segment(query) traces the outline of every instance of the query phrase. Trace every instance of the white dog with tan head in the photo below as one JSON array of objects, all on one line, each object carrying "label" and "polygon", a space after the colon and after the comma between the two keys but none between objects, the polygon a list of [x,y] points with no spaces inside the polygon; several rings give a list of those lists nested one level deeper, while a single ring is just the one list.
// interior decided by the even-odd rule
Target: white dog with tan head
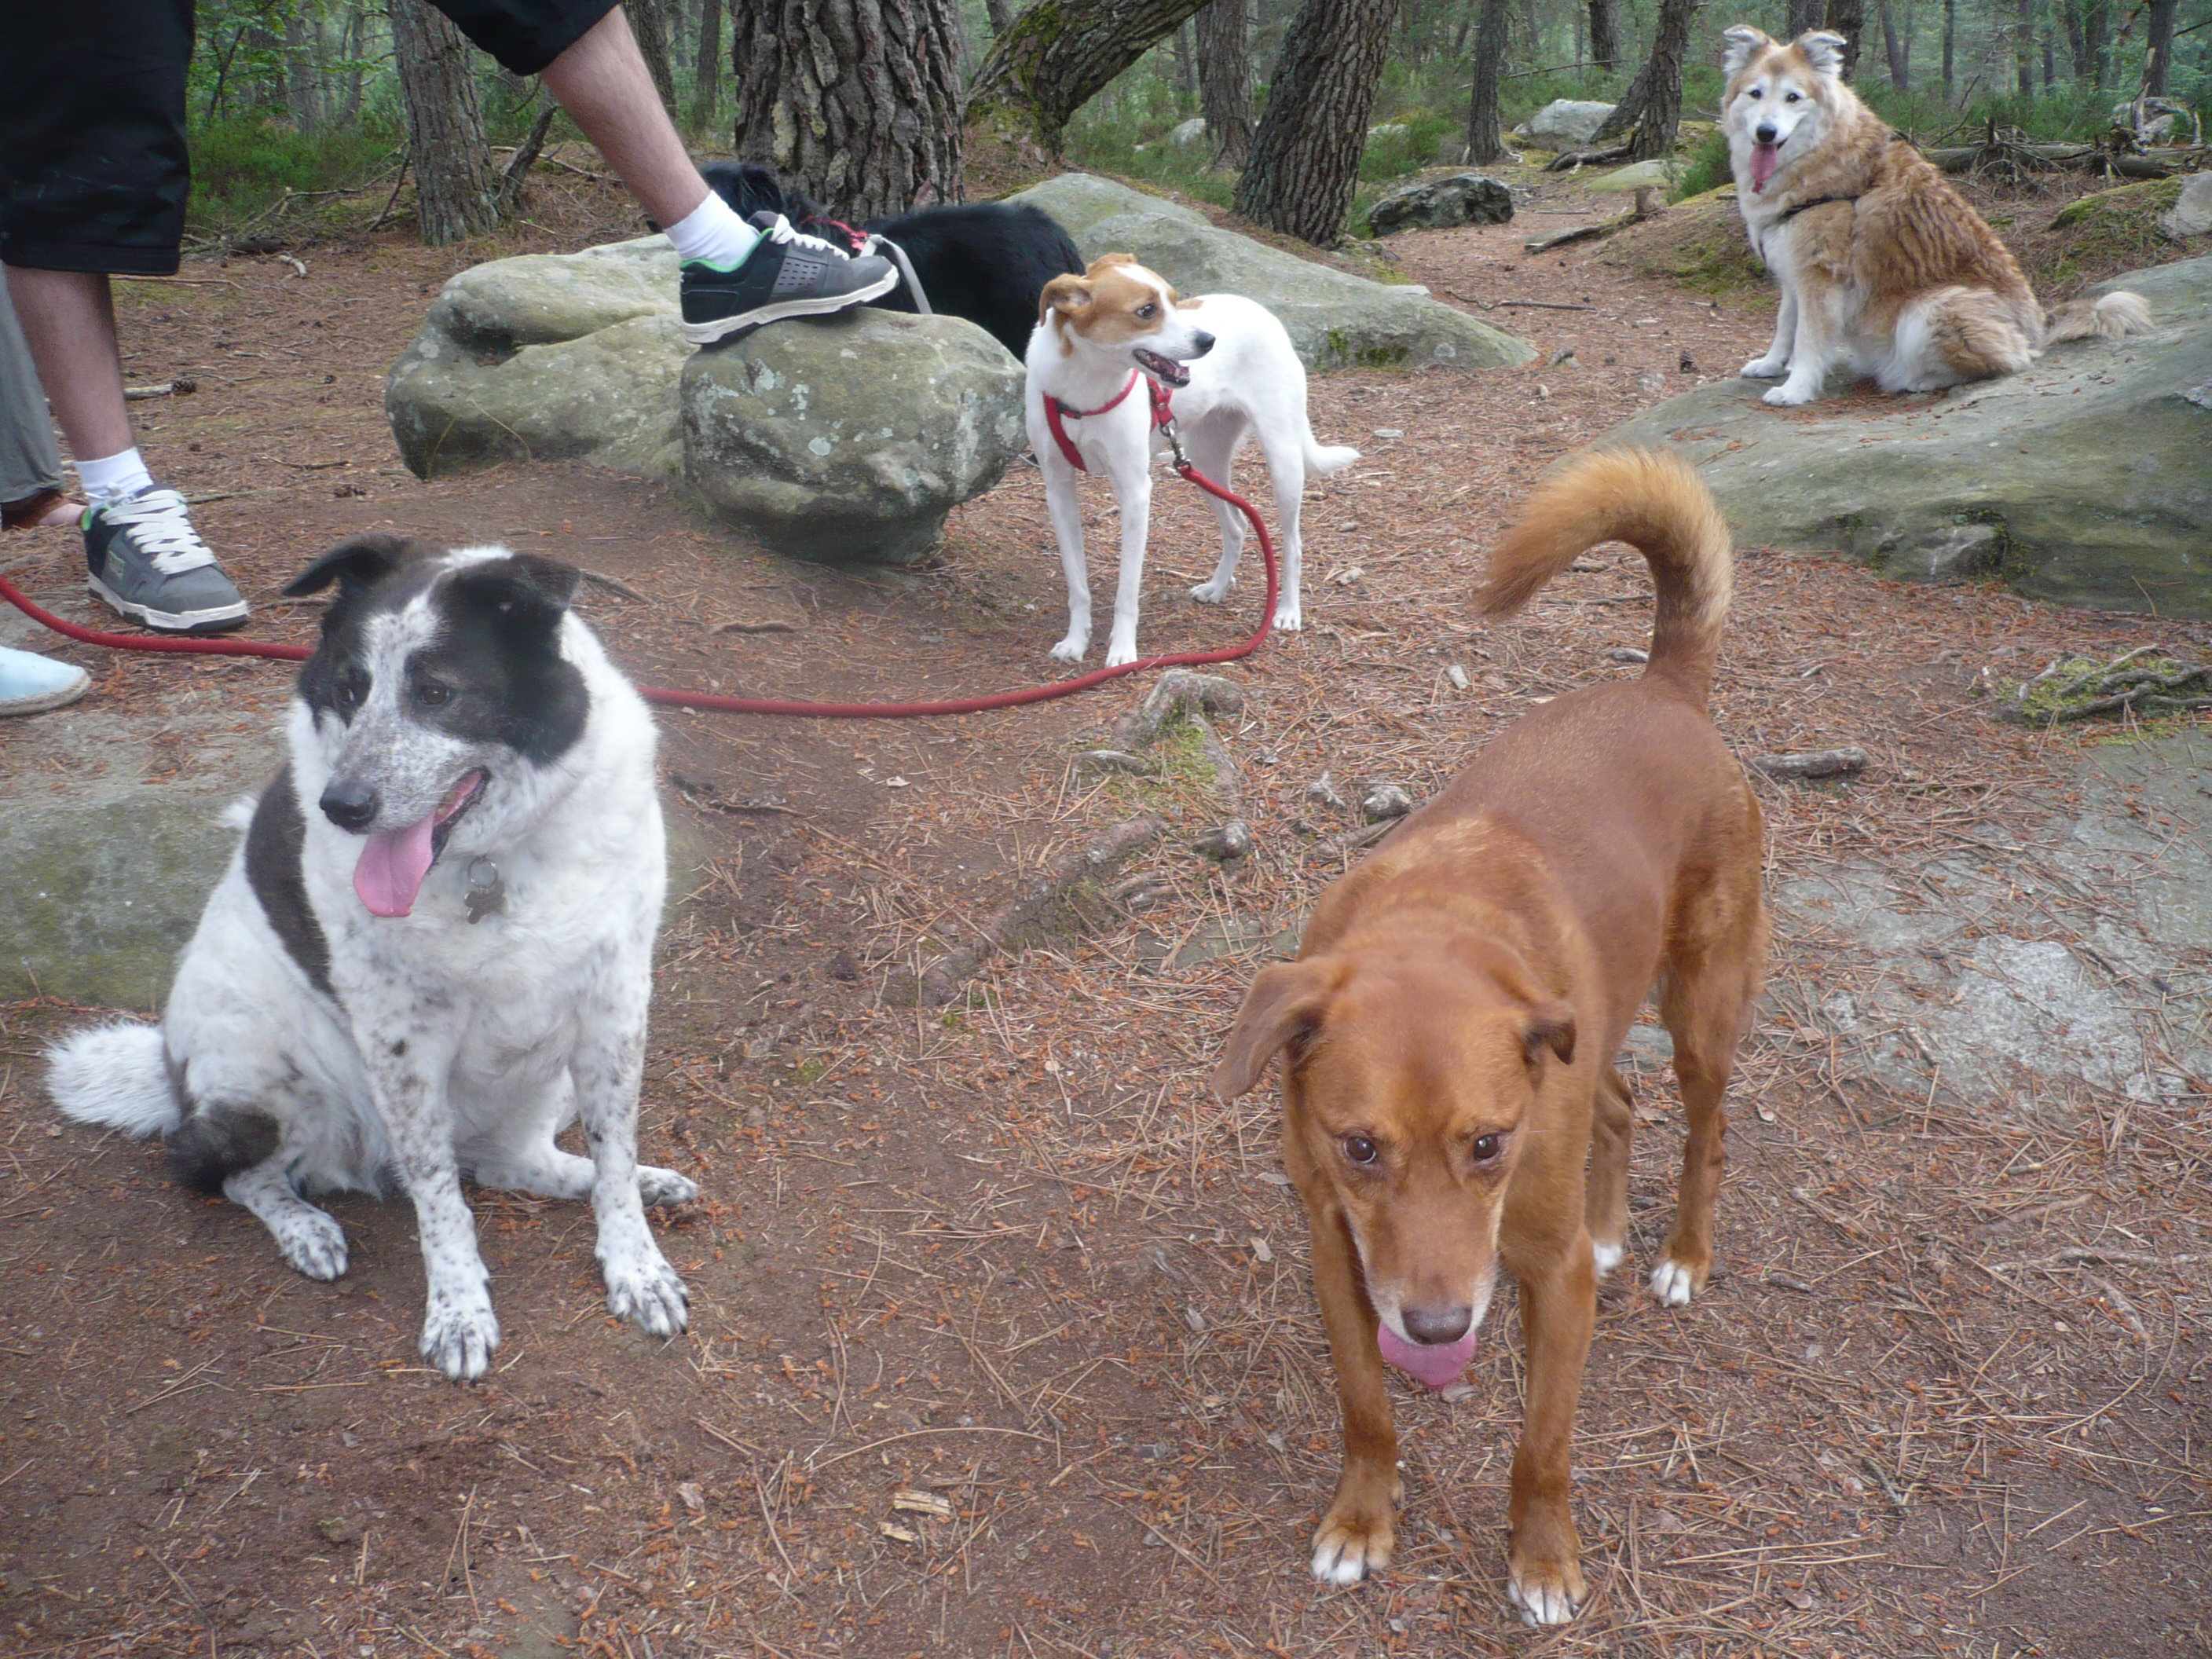
[{"label": "white dog with tan head", "polygon": [[[1069,582],[1069,630],[1050,655],[1072,663],[1085,656],[1093,631],[1077,472],[1094,471],[1110,482],[1121,519],[1120,572],[1107,666],[1134,661],[1154,458],[1167,447],[1157,431],[1146,376],[1170,393],[1172,412],[1192,464],[1205,476],[1228,488],[1234,456],[1248,435],[1255,434],[1272,479],[1281,539],[1280,584],[1273,626],[1290,631],[1301,628],[1299,514],[1306,476],[1334,474],[1358,458],[1357,449],[1318,446],[1307,419],[1305,372],[1280,322],[1257,301],[1230,294],[1182,299],[1166,281],[1125,253],[1103,255],[1082,276],[1061,275],[1045,286],[1026,358],[1028,433],[1044,475],[1048,506]],[[1214,499],[1223,543],[1215,574],[1189,591],[1201,603],[1221,604],[1235,584],[1247,523],[1236,507]]]}]

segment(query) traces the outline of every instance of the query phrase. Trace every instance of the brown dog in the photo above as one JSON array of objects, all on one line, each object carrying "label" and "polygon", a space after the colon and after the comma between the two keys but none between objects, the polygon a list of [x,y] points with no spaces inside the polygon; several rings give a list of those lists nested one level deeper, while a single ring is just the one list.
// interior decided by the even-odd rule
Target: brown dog
[{"label": "brown dog", "polygon": [[1316,1283],[1338,1378],[1346,1457],[1334,1501],[1314,1539],[1314,1575],[1345,1584],[1390,1561],[1400,1484],[1384,1358],[1440,1389],[1465,1370],[1501,1266],[1518,1281],[1527,1354],[1526,1418],[1511,1475],[1510,1594],[1528,1623],[1564,1623],[1585,1595],[1569,1498],[1571,1433],[1594,1317],[1595,1279],[1624,1255],[1632,1109],[1612,1060],[1655,980],[1690,1123],[1674,1227],[1650,1282],[1663,1305],[1684,1305],[1707,1281],[1723,1127],[1723,1094],[1761,980],[1768,933],[1760,890],[1761,817],[1749,787],[1705,714],[1710,678],[1731,592],[1731,539],[1710,494],[1677,457],[1632,451],[1579,459],[1543,486],[1495,553],[1480,604],[1490,614],[1514,611],[1587,547],[1617,538],[1643,551],[1657,583],[1656,625],[1644,677],[1579,689],[1516,722],[1317,905],[1297,962],[1264,969],[1249,991],[1214,1082],[1224,1100],[1247,1092],[1284,1051],[1285,1160],[1309,1210]]}]

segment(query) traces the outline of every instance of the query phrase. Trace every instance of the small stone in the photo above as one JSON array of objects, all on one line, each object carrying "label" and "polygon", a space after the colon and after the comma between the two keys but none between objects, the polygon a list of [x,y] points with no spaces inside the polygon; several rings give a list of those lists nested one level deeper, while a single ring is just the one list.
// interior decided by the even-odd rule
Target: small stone
[{"label": "small stone", "polygon": [[1200,837],[1193,844],[1194,851],[1209,859],[1224,863],[1244,858],[1251,852],[1253,844],[1249,827],[1241,819],[1231,819],[1217,829]]},{"label": "small stone", "polygon": [[1364,820],[1370,824],[1404,817],[1413,810],[1414,802],[1408,792],[1397,784],[1379,781],[1370,783],[1362,792],[1360,807]]},{"label": "small stone", "polygon": [[1603,654],[1608,661],[1624,664],[1644,664],[1649,662],[1649,652],[1642,648],[1626,647],[1615,647],[1607,649]]},{"label": "small stone", "polygon": [[1464,667],[1457,663],[1446,665],[1444,671],[1447,678],[1455,689],[1463,692],[1471,690],[1471,681]]},{"label": "small stone", "polygon": [[1124,750],[1107,749],[1082,751],[1075,757],[1075,765],[1079,770],[1115,771],[1133,775],[1148,777],[1155,775],[1156,768],[1144,757]]},{"label": "small stone", "polygon": [[1335,787],[1331,775],[1326,771],[1306,787],[1305,799],[1322,805],[1340,810],[1346,803]]},{"label": "small stone", "polygon": [[1571,346],[1563,346],[1553,352],[1548,360],[1549,366],[1554,367],[1569,366],[1578,366],[1576,347]]},{"label": "small stone", "polygon": [[1405,434],[1404,430],[1400,428],[1374,428],[1373,434],[1376,438],[1386,440],[1399,440],[1403,438]]}]

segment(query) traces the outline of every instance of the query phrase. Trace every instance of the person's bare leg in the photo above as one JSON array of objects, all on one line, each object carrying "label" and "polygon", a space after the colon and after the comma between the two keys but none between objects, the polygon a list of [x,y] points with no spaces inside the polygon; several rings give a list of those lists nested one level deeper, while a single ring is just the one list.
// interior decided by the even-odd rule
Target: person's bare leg
[{"label": "person's bare leg", "polygon": [[617,4],[543,70],[541,79],[652,217],[662,226],[677,224],[701,205],[709,191],[659,99],[622,7]]},{"label": "person's bare leg", "polygon": [[104,458],[131,449],[135,443],[128,415],[109,278],[103,274],[11,267],[6,268],[8,292],[54,414],[76,458]]}]

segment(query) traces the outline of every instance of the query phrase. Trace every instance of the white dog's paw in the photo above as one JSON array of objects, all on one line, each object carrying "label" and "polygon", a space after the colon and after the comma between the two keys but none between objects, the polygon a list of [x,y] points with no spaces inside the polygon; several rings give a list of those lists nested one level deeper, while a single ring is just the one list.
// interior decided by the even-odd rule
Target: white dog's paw
[{"label": "white dog's paw", "polygon": [[1071,633],[1051,648],[1049,654],[1052,659],[1069,663],[1081,662],[1087,652],[1090,639],[1087,633]]},{"label": "white dog's paw", "polygon": [[1575,1616],[1577,1603],[1565,1584],[1557,1581],[1525,1584],[1514,1578],[1506,1586],[1507,1596],[1526,1626],[1558,1626],[1570,1622]]},{"label": "white dog's paw", "polygon": [[653,1337],[670,1337],[688,1328],[688,1290],[682,1278],[657,1253],[612,1261],[604,1264],[609,1308],[614,1314],[635,1324]]},{"label": "white dog's paw", "polygon": [[1740,372],[1741,377],[1757,380],[1774,380],[1782,378],[1787,372],[1788,363],[1786,359],[1774,356],[1764,356],[1746,363]]},{"label": "white dog's paw", "polygon": [[1193,586],[1188,590],[1190,597],[1201,604],[1218,605],[1224,602],[1235,582],[1233,577],[1227,579],[1213,579]]},{"label": "white dog's paw", "polygon": [[480,1290],[472,1296],[441,1293],[433,1290],[423,1329],[420,1350],[424,1360],[451,1379],[468,1382],[483,1376],[501,1340],[499,1325],[487,1296]]},{"label": "white dog's paw", "polygon": [[1625,1257],[1625,1247],[1620,1243],[1607,1243],[1593,1241],[1594,1266],[1596,1276],[1601,1281],[1618,1267]]},{"label": "white dog's paw", "polygon": [[690,1202],[697,1197],[700,1190],[696,1182],[672,1170],[659,1167],[639,1164],[636,1172],[641,1198],[647,1206],[672,1206]]},{"label": "white dog's paw", "polygon": [[1650,1281],[1653,1297],[1662,1307],[1686,1307],[1692,1301],[1696,1291],[1695,1278],[1692,1269],[1668,1258],[1662,1260],[1653,1272]]},{"label": "white dog's paw", "polygon": [[1815,401],[1820,387],[1801,386],[1791,380],[1765,392],[1762,401],[1768,405],[1779,407],[1799,406]]},{"label": "white dog's paw", "polygon": [[1125,639],[1117,635],[1110,641],[1105,659],[1105,667],[1115,667],[1138,660],[1138,656],[1133,636]]},{"label": "white dog's paw", "polygon": [[1273,629],[1283,632],[1300,632],[1303,628],[1302,609],[1299,605],[1279,601],[1272,622]]},{"label": "white dog's paw", "polygon": [[285,1260],[299,1273],[313,1280],[332,1281],[343,1276],[349,1267],[349,1249],[343,1230],[337,1219],[304,1203],[270,1227]]}]

